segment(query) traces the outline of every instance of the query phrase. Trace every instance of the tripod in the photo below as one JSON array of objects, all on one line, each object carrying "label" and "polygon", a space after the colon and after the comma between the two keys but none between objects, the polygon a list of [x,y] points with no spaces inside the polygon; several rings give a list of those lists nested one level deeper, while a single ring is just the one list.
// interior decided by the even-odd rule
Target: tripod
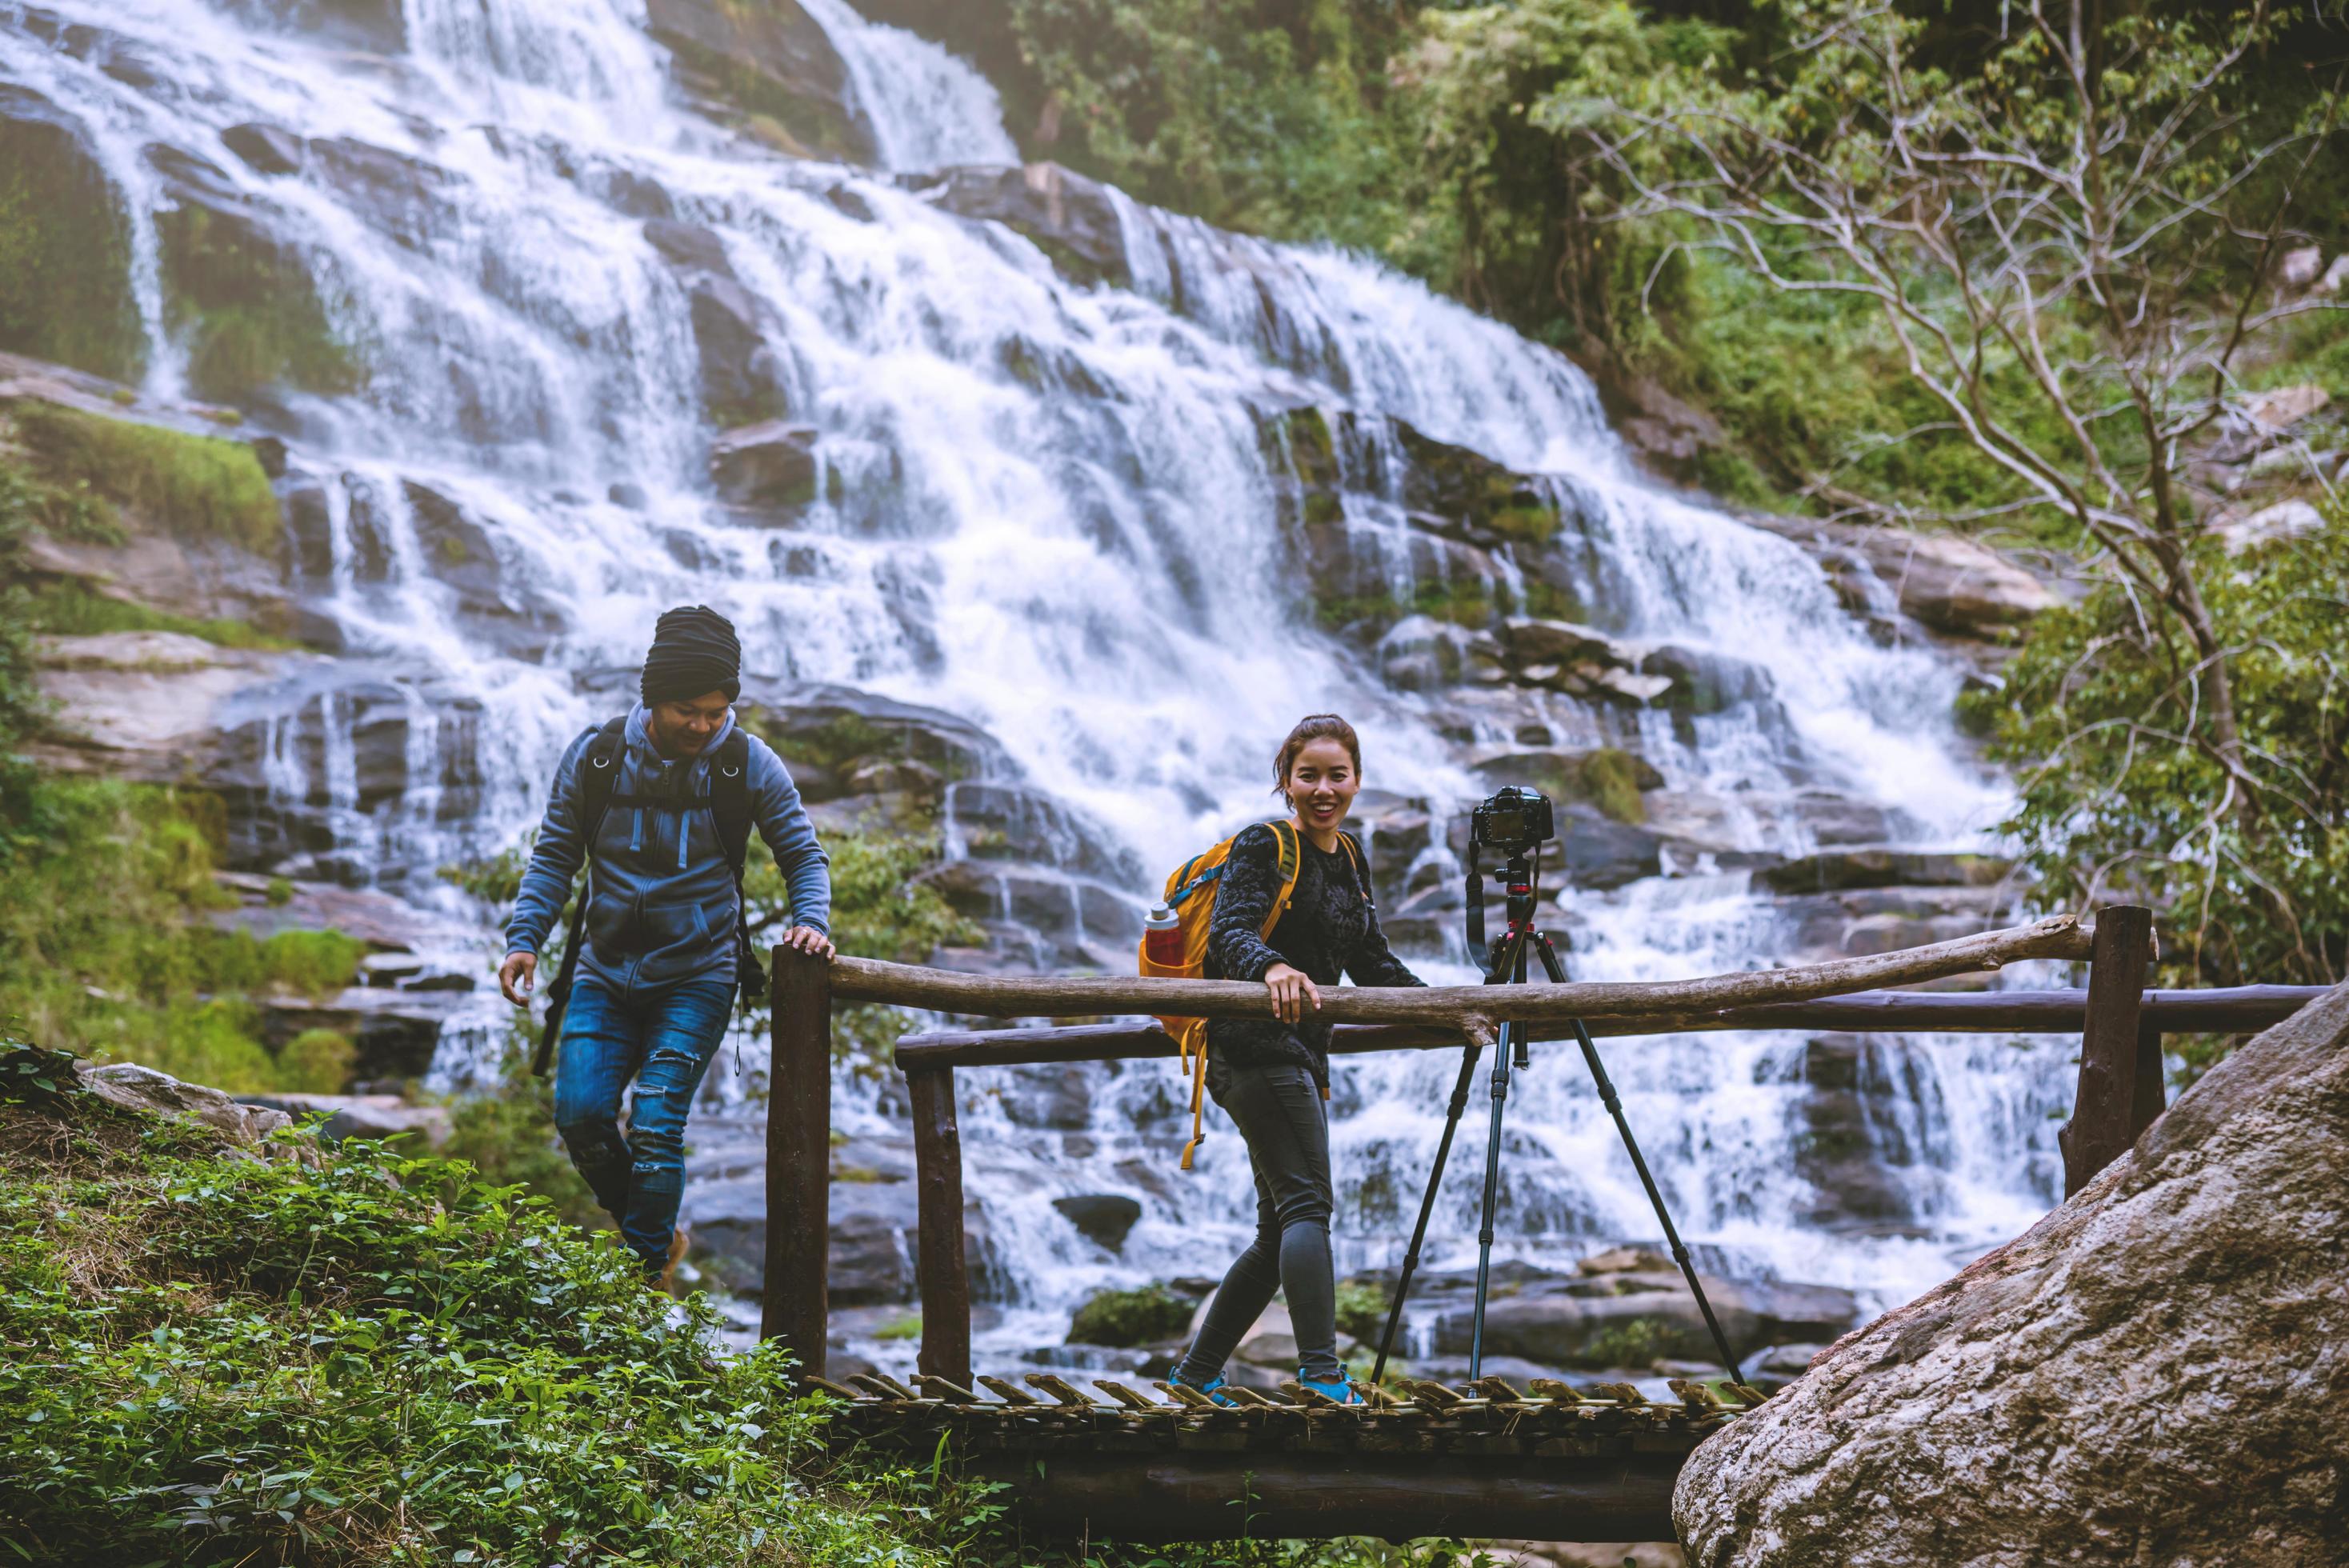
[{"label": "tripod", "polygon": [[[1479,1254],[1470,1345],[1470,1381],[1480,1378],[1505,1110],[1512,1069],[1530,1069],[1529,1034],[1521,1023],[1501,1025],[1490,1080],[1491,1114],[1480,1210]],[[1538,883],[1538,845],[1530,858],[1523,850],[1510,854],[1504,870],[1507,928],[1489,948],[1484,984],[1526,984],[1528,951],[1537,954],[1550,983],[1564,984],[1566,975],[1548,935],[1532,924]],[[1603,1105],[1613,1119],[1684,1278],[1700,1308],[1723,1366],[1733,1378],[1737,1373],[1736,1362],[1622,1109],[1621,1103],[1584,1023],[1578,1017],[1571,1026]],[[1381,1381],[1414,1273],[1457,1127],[1464,1112],[1482,1048],[1473,1038],[1466,1046],[1431,1173],[1380,1343],[1371,1382]],[[1472,950],[1485,945],[1484,882],[1472,845],[1466,879],[1468,938]]]}]

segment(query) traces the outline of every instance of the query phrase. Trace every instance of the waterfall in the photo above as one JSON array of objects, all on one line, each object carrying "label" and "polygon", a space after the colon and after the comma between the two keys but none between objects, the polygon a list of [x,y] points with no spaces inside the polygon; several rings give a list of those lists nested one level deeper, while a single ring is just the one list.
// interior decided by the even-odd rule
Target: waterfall
[{"label": "waterfall", "polygon": [[[1784,954],[1793,934],[1737,859],[1816,849],[1821,801],[1856,803],[1903,845],[1979,848],[2004,790],[1969,762],[1947,717],[1964,672],[1930,648],[1879,643],[1800,548],[1641,479],[1570,362],[1357,255],[1240,239],[1109,193],[1127,285],[1074,284],[1010,228],[960,218],[894,173],[1017,160],[992,88],[943,49],[830,0],[802,0],[838,53],[879,170],[787,158],[690,106],[638,0],[403,0],[397,57],[361,56],[276,25],[294,1],[0,0],[0,78],[37,90],[82,123],[132,219],[135,293],[153,346],[150,391],[175,392],[186,369],[160,292],[154,219],[180,201],[151,150],[175,149],[298,254],[359,375],[336,396],[285,390],[253,416],[294,442],[303,595],[338,627],[366,687],[324,691],[272,742],[267,778],[285,806],[323,800],[342,853],[424,900],[438,865],[516,840],[564,743],[612,707],[660,608],[701,601],[735,618],[757,678],[847,685],[966,718],[990,736],[1112,895],[1135,902],[1171,861],[1265,810],[1268,752],[1300,713],[1343,710],[1363,731],[1369,784],[1433,810],[1426,864],[1447,863],[1440,821],[1484,789],[1469,761],[1540,728],[1557,748],[1630,745],[1704,811],[1722,852],[1613,890],[1565,891],[1577,978],[1648,980],[1734,969]],[[1902,1298],[2045,1206],[2065,1051],[2053,1043],[1900,1041],[1878,1099],[1915,1120],[1880,1132],[1910,1150],[1918,1222],[1885,1234],[1805,1222],[1800,1039],[1709,1033],[1611,1044],[1612,1070],[1686,1231],[1713,1266]],[[1723,694],[1701,711],[1630,710],[1550,693],[1506,712],[1465,687],[1413,688],[1315,620],[1283,516],[1293,480],[1266,430],[1300,408],[1353,424],[1340,526],[1402,590],[1416,585],[1400,422],[1527,477],[1567,517],[1552,574],[1605,633],[1700,664]],[[966,1074],[964,1145],[997,1266],[988,1354],[1053,1342],[1090,1289],[1222,1272],[1254,1208],[1237,1136],[1212,1135],[1195,1177],[1172,1175],[1180,1094],[1170,1063],[1084,1068],[1084,1124],[1040,1133],[1019,1109],[1034,1084],[1016,1072]],[[1655,1225],[1578,1061],[1545,1047],[1514,1100],[1504,1215],[1508,1255],[1557,1266]],[[1342,1065],[1334,1099],[1341,1268],[1391,1264],[1433,1145],[1455,1058],[1416,1052]],[[745,514],[712,491],[712,319],[742,387],[805,444],[816,478],[786,516]],[[1132,1196],[1143,1216],[1120,1254],[1081,1238],[1050,1200],[1100,1191]],[[355,736],[395,721],[408,799],[370,802]],[[258,121],[305,138],[299,171],[264,173],[223,138]],[[1447,1185],[1431,1261],[1455,1264],[1474,1244],[1473,1181]],[[860,1136],[896,1130],[887,1086],[843,1083],[836,1119]],[[1429,979],[1467,979],[1454,911],[1410,954]],[[1501,552],[1496,568],[1521,591],[1526,553]]]}]

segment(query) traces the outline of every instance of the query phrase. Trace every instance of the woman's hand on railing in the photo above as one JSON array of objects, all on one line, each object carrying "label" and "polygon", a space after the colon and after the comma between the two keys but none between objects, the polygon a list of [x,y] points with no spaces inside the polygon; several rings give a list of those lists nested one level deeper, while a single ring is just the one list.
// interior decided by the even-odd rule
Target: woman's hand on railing
[{"label": "woman's hand on railing", "polygon": [[1270,995],[1273,1013],[1280,1021],[1292,1025],[1299,1023],[1308,1002],[1317,1012],[1322,1004],[1318,989],[1308,975],[1286,964],[1276,964],[1265,973],[1264,981]]}]

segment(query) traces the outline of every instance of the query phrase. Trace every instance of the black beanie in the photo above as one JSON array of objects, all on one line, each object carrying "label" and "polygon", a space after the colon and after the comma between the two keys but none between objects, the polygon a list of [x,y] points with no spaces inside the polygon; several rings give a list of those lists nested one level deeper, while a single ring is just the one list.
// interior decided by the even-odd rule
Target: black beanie
[{"label": "black beanie", "polygon": [[705,605],[674,607],[658,616],[654,643],[645,660],[641,680],[641,694],[646,704],[692,699],[722,689],[730,702],[739,697],[740,687],[740,645],[731,622]]}]

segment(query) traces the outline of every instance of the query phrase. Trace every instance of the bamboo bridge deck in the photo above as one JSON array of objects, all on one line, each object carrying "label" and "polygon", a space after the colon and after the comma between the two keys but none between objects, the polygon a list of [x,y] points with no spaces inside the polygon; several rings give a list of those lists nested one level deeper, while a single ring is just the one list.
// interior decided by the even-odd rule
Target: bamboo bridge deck
[{"label": "bamboo bridge deck", "polygon": [[1030,1373],[1022,1388],[1007,1378],[978,1377],[995,1399],[942,1377],[916,1377],[914,1388],[881,1374],[813,1384],[843,1400],[831,1423],[834,1443],[865,1445],[925,1462],[948,1441],[968,1472],[1009,1486],[1024,1523],[1043,1532],[1150,1542],[1206,1539],[1448,1535],[1592,1541],[1670,1539],[1670,1492],[1686,1454],[1743,1409],[1702,1383],[1674,1380],[1678,1403],[1650,1403],[1630,1385],[1537,1382],[1526,1392],[1495,1377],[1461,1387],[1408,1380],[1368,1407],[1339,1407],[1292,1384],[1278,1397],[1238,1389],[1239,1408],[1217,1407],[1191,1392],[1156,1383],[1156,1399],[1116,1379],[1093,1379],[1100,1399],[1057,1376]]}]

